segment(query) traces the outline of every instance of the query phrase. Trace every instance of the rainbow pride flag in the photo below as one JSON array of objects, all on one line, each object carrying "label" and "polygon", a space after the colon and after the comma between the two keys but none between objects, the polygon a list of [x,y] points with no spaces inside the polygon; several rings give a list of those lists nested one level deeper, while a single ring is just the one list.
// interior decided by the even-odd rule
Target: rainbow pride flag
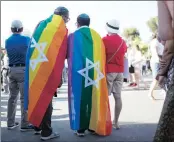
[{"label": "rainbow pride flag", "polygon": [[97,134],[105,136],[111,134],[112,130],[111,117],[109,103],[107,84],[106,80],[105,67],[106,61],[105,52],[105,48],[102,40],[98,33],[91,29],[87,27],[82,27],[69,36],[68,43],[69,47],[68,48],[68,66],[69,70],[68,83],[68,96],[70,120],[71,129],[74,130],[84,129],[88,129],[94,130]]},{"label": "rainbow pride flag", "polygon": [[29,122],[36,126],[39,126],[45,113],[48,106],[61,80],[62,72],[64,65],[64,61],[66,57],[67,51],[67,30],[64,21],[61,16],[57,15],[52,15],[47,19],[39,23],[35,30],[31,40],[31,44],[28,50],[26,60],[26,72],[25,76],[24,107],[28,112],[28,116]]}]

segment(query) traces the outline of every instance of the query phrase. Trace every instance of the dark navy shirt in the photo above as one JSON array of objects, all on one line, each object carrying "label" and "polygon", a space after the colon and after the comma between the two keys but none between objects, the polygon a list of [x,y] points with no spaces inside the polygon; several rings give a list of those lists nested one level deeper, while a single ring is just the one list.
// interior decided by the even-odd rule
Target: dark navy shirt
[{"label": "dark navy shirt", "polygon": [[30,38],[25,36],[23,36],[19,34],[15,34],[11,35],[7,40],[6,39],[5,46],[9,60],[9,65],[24,64],[25,64],[26,54],[28,48],[30,43]]}]

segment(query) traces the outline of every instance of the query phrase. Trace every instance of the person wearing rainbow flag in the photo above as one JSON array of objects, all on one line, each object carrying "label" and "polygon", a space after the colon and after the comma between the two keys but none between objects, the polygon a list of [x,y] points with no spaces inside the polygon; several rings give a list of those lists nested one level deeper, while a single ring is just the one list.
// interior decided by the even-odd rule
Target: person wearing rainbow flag
[{"label": "person wearing rainbow flag", "polygon": [[110,135],[112,131],[111,116],[110,112],[109,101],[105,69],[106,60],[105,49],[102,39],[98,33],[94,29],[89,28],[90,22],[90,17],[86,14],[80,14],[77,18],[77,22],[76,24],[78,29],[73,33],[69,35],[68,40],[68,93],[69,113],[71,130],[72,128],[78,136],[85,136],[85,131],[87,130],[93,134],[97,134],[103,136]]},{"label": "person wearing rainbow flag", "polygon": [[47,140],[59,137],[58,133],[53,132],[51,125],[51,118],[53,109],[52,104],[52,99],[55,93],[55,91],[61,82],[62,73],[64,65],[64,60],[66,59],[67,49],[67,41],[68,31],[66,27],[66,23],[70,20],[69,17],[69,12],[67,8],[63,7],[59,7],[55,9],[55,10],[53,15],[46,19],[40,22],[37,26],[32,36],[30,46],[27,53],[26,60],[25,86],[25,92],[24,107],[28,112],[28,118],[29,122],[35,126],[35,134],[41,134],[41,140]]}]

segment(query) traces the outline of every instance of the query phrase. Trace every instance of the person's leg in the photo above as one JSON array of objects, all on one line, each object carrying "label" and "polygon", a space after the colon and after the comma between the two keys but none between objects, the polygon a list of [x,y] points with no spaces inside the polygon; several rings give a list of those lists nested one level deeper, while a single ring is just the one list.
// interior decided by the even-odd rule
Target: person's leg
[{"label": "person's leg", "polygon": [[159,82],[155,79],[157,75],[158,71],[159,64],[157,63],[151,63],[152,72],[153,78],[153,80],[150,86],[149,94],[148,95],[151,99],[155,99],[154,94],[154,90],[156,87],[158,83]]},{"label": "person's leg", "polygon": [[[107,77],[107,84],[108,90],[108,94],[110,97],[112,92],[113,94],[112,90],[113,92],[113,84],[115,77],[115,75],[114,77],[115,73],[108,73],[106,77]],[[114,122],[113,121],[113,123],[114,123]]]},{"label": "person's leg", "polygon": [[34,126],[34,129],[35,133],[33,134],[37,135],[40,135],[41,133],[41,127],[38,127]]},{"label": "person's leg", "polygon": [[[141,73],[140,76],[140,81],[142,81],[144,85],[144,89],[147,89],[148,87],[147,83],[145,82],[144,77]],[[140,72],[141,72],[141,71],[140,70]],[[145,74],[146,76],[146,73]]]},{"label": "person's leg", "polygon": [[130,75],[130,83],[134,83],[134,81],[132,73],[128,74]]},{"label": "person's leg", "polygon": [[111,95],[113,86],[114,77],[114,73],[108,73],[106,77],[107,77],[107,81],[108,93],[109,97]]},{"label": "person's leg", "polygon": [[27,119],[28,115],[28,114],[26,110],[24,110],[24,79],[25,67],[16,67],[16,76],[15,74],[19,88],[20,94],[21,111],[21,129],[19,129],[23,132],[31,130],[33,130],[33,126],[31,125],[29,125],[28,118]]},{"label": "person's leg", "polygon": [[15,123],[15,117],[16,113],[17,101],[18,97],[19,89],[17,82],[15,79],[13,71],[10,71],[9,74],[9,90],[10,92],[8,101],[7,116],[7,125],[8,129],[12,129],[16,127],[17,126],[19,126],[19,123]]},{"label": "person's leg", "polygon": [[60,136],[59,135],[58,133],[54,133],[52,130],[51,123],[52,112],[53,110],[52,103],[52,99],[46,111],[41,124],[41,139],[43,140],[47,140],[52,139]]},{"label": "person's leg", "polygon": [[132,74],[133,70],[132,71],[132,67],[133,66],[129,67],[129,79],[130,83],[129,86],[130,86],[134,83],[134,79]]},{"label": "person's leg", "polygon": [[114,128],[119,129],[118,118],[119,120],[120,113],[122,109],[122,104],[121,93],[123,82],[123,75],[122,73],[118,73],[115,80],[114,79],[113,90],[113,95],[115,100],[115,104],[114,119],[113,121],[114,125],[113,123]]},{"label": "person's leg", "polygon": [[42,131],[41,136],[46,137],[51,135],[52,133],[51,120],[53,108],[52,105],[52,99],[47,109],[43,118],[41,127]]},{"label": "person's leg", "polygon": [[130,88],[132,86],[136,86],[136,85],[135,81],[136,83],[135,76],[135,70],[133,66],[132,65],[129,69],[130,75],[130,86],[129,84]]},{"label": "person's leg", "polygon": [[135,78],[137,86],[138,90],[140,86],[140,78],[141,72],[139,68],[135,68]]}]

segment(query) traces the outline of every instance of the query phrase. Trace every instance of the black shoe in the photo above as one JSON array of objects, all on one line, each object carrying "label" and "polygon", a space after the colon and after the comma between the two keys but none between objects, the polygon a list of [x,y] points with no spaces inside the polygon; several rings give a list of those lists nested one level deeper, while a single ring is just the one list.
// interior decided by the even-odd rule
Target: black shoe
[{"label": "black shoe", "polygon": [[42,134],[41,133],[41,129],[37,127],[34,126],[35,133],[33,134],[38,135]]},{"label": "black shoe", "polygon": [[92,134],[96,134],[95,131],[88,129],[88,133],[89,132]]},{"label": "black shoe", "polygon": [[84,137],[85,135],[85,133],[83,132],[74,131],[75,134],[80,137]]},{"label": "black shoe", "polygon": [[8,130],[10,130],[14,129],[19,126],[19,123],[18,122],[14,122],[16,123],[12,126],[8,126]]},{"label": "black shoe", "polygon": [[21,127],[20,131],[23,132],[34,130],[34,126],[30,124],[26,127]]}]

